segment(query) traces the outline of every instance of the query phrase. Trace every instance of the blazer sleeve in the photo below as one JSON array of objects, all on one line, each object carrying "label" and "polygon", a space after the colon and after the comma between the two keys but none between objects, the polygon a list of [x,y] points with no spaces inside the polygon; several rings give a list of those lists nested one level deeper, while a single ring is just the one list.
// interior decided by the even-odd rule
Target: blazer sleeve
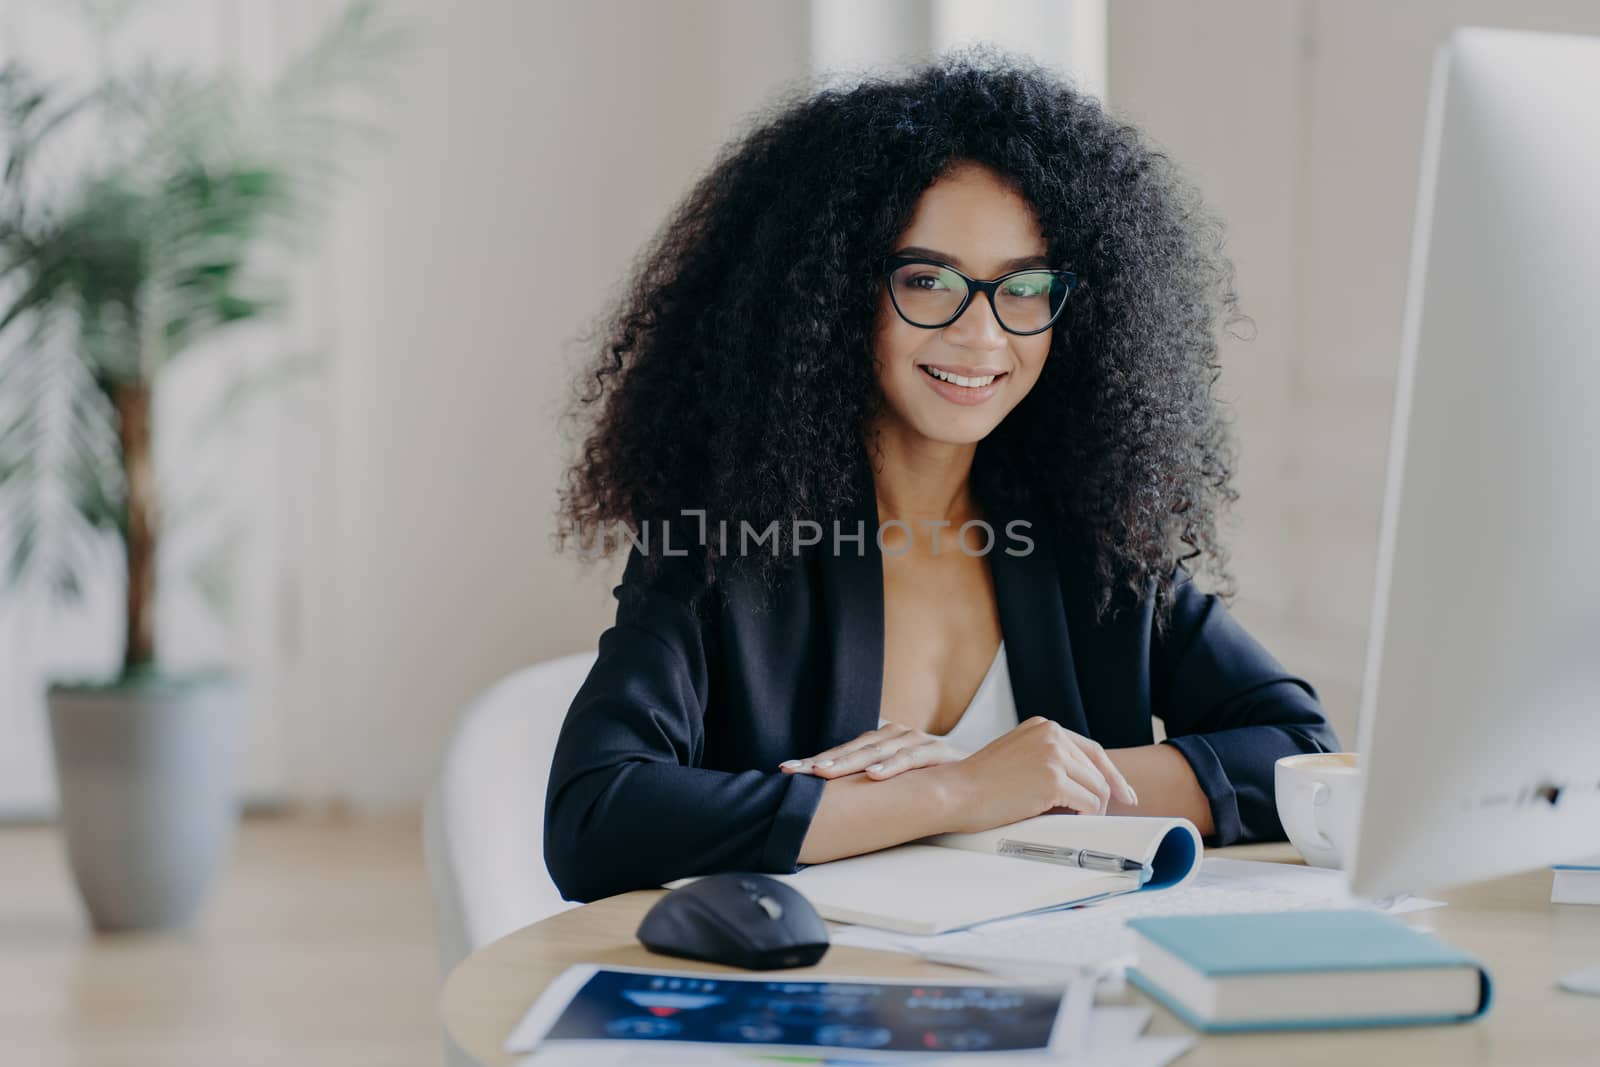
[{"label": "blazer sleeve", "polygon": [[1230,615],[1218,597],[1197,590],[1190,575],[1180,566],[1175,582],[1171,623],[1153,644],[1152,699],[1154,713],[1163,719],[1170,743],[1185,756],[1208,798],[1215,828],[1213,844],[1220,845],[1285,838],[1275,803],[1274,764],[1281,756],[1339,749],[1339,743],[1311,684],[1290,674]]},{"label": "blazer sleeve", "polygon": [[700,767],[705,747],[703,723],[709,694],[706,629],[695,603],[697,583],[686,560],[659,559],[655,575],[645,577],[642,554],[635,547],[615,593],[618,605],[615,623],[599,637],[597,661],[570,706],[556,745],[546,797],[544,848],[548,870],[565,898],[585,902],[626,891],[657,887],[676,878],[728,870],[791,873],[825,783],[816,777],[756,771],[726,772]]}]

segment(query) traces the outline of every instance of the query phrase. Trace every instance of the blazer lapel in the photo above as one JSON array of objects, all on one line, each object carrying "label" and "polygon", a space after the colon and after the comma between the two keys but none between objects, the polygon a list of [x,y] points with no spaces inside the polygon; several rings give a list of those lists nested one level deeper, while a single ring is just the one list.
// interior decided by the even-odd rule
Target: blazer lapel
[{"label": "blazer lapel", "polygon": [[[1035,522],[1022,530],[1033,542],[1026,555],[1008,555],[1006,548],[1019,549],[1006,532],[1009,521],[1027,518],[1020,510],[985,502],[985,514],[996,535],[992,551],[988,554],[1015,703],[1022,719],[1041,714],[1080,734],[1090,733],[1078,682],[1062,593],[1062,578],[1046,524]],[[825,529],[823,542],[815,548],[826,643],[832,669],[827,705],[821,713],[818,750],[840,744],[877,727],[881,705],[884,650],[883,562],[876,541],[878,517],[870,480],[841,521],[841,533],[853,536],[860,522],[863,536],[859,552],[854,541],[844,541],[835,552],[832,529]]]},{"label": "blazer lapel", "polygon": [[994,548],[989,555],[1003,638],[1007,649],[1007,663],[1019,718],[1025,720],[1038,714],[1054,720],[1069,730],[1087,735],[1089,731],[1076,674],[1072,645],[1068,632],[1059,571],[1046,524],[1034,523],[1020,531],[1034,542],[1026,555],[1011,555],[1005,550],[1021,551],[1020,539],[1007,536],[1007,523],[1024,516],[1003,507],[986,507],[985,513],[995,532]]},{"label": "blazer lapel", "polygon": [[[814,550],[818,561],[826,646],[833,671],[827,707],[822,711],[818,751],[841,744],[877,727],[881,705],[884,652],[884,615],[882,561],[876,540],[877,522],[876,499],[869,480],[848,513],[840,519],[841,540],[836,552],[833,529],[825,528],[822,541]],[[841,539],[855,535],[860,522],[861,544]]]}]

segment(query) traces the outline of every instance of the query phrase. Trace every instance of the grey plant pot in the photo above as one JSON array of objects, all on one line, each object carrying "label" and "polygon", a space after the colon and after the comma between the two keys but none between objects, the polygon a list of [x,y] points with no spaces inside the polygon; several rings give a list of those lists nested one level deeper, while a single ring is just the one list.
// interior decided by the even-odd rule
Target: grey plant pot
[{"label": "grey plant pot", "polygon": [[190,922],[233,839],[238,810],[234,786],[243,692],[237,680],[225,673],[179,678],[169,677],[111,686],[53,685],[47,699],[66,845],[74,877],[94,927],[103,932],[176,928]]}]

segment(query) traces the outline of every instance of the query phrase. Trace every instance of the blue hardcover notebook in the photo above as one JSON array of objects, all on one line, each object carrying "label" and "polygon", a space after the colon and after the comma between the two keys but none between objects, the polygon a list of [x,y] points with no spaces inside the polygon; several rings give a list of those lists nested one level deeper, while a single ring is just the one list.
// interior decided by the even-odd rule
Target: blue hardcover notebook
[{"label": "blue hardcover notebook", "polygon": [[1600,905],[1600,864],[1591,863],[1554,864],[1551,897],[1551,903]]},{"label": "blue hardcover notebook", "polygon": [[1237,914],[1164,916],[1128,920],[1138,943],[1138,966],[1128,974],[1133,982],[1195,1028],[1211,1031],[1229,1031],[1398,1025],[1462,1021],[1484,1014],[1490,1003],[1491,985],[1488,973],[1476,959],[1386,914],[1361,909]]}]

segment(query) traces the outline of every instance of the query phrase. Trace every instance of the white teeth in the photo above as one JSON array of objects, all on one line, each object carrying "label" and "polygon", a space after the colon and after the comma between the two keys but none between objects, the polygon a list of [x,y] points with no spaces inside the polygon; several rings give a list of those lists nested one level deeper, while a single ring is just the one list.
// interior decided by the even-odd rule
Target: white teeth
[{"label": "white teeth", "polygon": [[923,367],[929,374],[942,381],[968,388],[980,388],[988,385],[995,381],[997,375],[990,375],[979,377],[967,377],[951,374],[930,366]]}]

